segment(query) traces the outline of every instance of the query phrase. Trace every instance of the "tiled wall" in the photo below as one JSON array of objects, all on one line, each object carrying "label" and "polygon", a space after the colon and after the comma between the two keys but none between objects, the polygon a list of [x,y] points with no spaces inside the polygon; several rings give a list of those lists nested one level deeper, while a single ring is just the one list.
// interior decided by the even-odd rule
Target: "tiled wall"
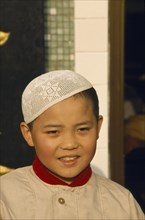
[{"label": "tiled wall", "polygon": [[44,0],[44,18],[45,24],[44,22],[45,40],[45,67],[46,71],[49,70],[49,71],[57,69],[74,69],[74,0]]},{"label": "tiled wall", "polygon": [[75,70],[80,73],[84,75],[87,79],[91,81],[96,89],[97,90],[100,102],[100,114],[103,114],[104,120],[100,134],[100,136],[98,141],[98,145],[96,154],[93,160],[93,167],[102,174],[109,177],[109,165],[108,142],[108,111],[109,107],[108,98],[108,58],[109,54],[108,47],[108,0],[74,0],[75,18],[74,17],[75,27]]}]

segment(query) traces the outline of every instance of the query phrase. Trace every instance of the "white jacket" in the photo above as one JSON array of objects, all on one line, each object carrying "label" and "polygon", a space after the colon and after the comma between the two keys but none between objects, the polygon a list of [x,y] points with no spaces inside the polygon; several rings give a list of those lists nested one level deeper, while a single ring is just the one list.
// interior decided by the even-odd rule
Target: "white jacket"
[{"label": "white jacket", "polygon": [[18,220],[49,220],[47,219],[66,220],[64,219],[73,220],[75,219],[80,220],[91,220],[95,219],[102,220],[104,219],[109,220],[140,220],[145,219],[145,217],[139,206],[132,196],[130,192],[123,187],[116,183],[103,177],[101,177],[93,173],[90,179],[85,185],[77,187],[73,187],[58,185],[51,185],[44,182],[39,179],[34,172],[32,166],[17,169],[16,170],[2,176],[0,181],[1,185],[1,210],[1,220],[11,219]]}]

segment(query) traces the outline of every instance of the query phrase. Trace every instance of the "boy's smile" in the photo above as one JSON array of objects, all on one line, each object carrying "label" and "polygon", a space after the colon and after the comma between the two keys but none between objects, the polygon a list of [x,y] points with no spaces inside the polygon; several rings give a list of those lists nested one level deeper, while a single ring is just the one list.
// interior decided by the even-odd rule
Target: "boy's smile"
[{"label": "boy's smile", "polygon": [[71,97],[60,102],[53,106],[48,109],[37,118],[33,123],[33,127],[31,131],[28,129],[24,136],[30,146],[35,146],[36,152],[39,159],[46,168],[60,178],[68,183],[72,182],[74,178],[82,172],[90,163],[95,153],[96,147],[96,143],[101,125],[102,121],[102,117],[100,117],[98,123],[94,114],[91,100],[87,98],[79,96],[80,97]]}]

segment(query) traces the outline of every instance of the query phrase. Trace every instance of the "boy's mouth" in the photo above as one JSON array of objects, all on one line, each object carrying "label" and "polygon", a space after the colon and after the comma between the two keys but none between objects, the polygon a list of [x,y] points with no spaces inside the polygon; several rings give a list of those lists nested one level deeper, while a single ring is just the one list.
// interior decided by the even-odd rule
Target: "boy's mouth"
[{"label": "boy's mouth", "polygon": [[59,158],[60,160],[66,162],[70,161],[74,161],[74,160],[78,159],[78,156],[67,156]]},{"label": "boy's mouth", "polygon": [[67,156],[63,156],[59,158],[60,162],[65,165],[74,165],[79,161],[77,160],[81,157],[77,155],[65,155]]}]

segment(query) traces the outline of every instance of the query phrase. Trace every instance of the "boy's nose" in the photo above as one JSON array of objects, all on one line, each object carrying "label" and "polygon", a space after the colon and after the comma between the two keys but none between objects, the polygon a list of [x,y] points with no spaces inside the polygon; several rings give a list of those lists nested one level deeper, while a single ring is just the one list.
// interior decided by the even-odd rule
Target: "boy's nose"
[{"label": "boy's nose", "polygon": [[79,145],[77,144],[66,144],[60,147],[64,150],[72,150],[77,149]]},{"label": "boy's nose", "polygon": [[66,150],[70,150],[77,149],[79,145],[77,141],[77,139],[76,139],[74,134],[66,134],[63,138],[63,144],[61,146],[62,149]]}]

